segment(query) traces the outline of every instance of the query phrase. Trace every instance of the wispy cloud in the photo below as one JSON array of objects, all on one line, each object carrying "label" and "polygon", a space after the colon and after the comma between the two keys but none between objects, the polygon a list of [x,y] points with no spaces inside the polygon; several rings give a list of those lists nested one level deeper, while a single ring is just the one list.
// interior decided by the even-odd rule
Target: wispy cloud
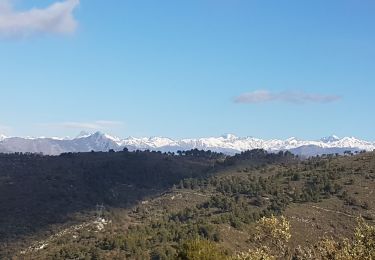
[{"label": "wispy cloud", "polygon": [[78,24],[73,15],[73,11],[79,4],[79,0],[67,0],[60,2],[56,2],[43,9],[34,8],[24,11],[18,11],[13,9],[12,0],[0,0],[0,36],[5,37],[25,37],[37,34],[53,33],[56,34],[68,34],[73,33],[76,29]]},{"label": "wispy cloud", "polygon": [[2,134],[6,134],[10,132],[12,128],[9,126],[4,125],[0,125],[0,135]]},{"label": "wispy cloud", "polygon": [[235,98],[234,101],[236,103],[254,104],[261,103],[272,102],[276,101],[283,102],[300,104],[309,103],[328,103],[337,101],[341,99],[341,97],[337,95],[327,95],[311,93],[308,93],[300,91],[293,91],[273,92],[266,90],[257,90],[252,92],[244,93]]},{"label": "wispy cloud", "polygon": [[123,127],[125,123],[118,121],[98,120],[99,121],[87,122],[68,122],[54,123],[50,123],[42,124],[42,125],[47,127],[62,128],[76,129],[83,130],[109,130],[115,128]]}]

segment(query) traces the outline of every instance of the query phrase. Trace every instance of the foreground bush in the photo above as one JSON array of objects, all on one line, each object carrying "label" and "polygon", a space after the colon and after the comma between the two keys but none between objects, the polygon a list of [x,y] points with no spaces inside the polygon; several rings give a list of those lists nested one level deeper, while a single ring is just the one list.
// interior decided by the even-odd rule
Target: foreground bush
[{"label": "foreground bush", "polygon": [[290,231],[290,224],[284,217],[278,218],[273,216],[269,218],[263,218],[257,222],[254,248],[246,252],[241,252],[230,259],[235,260],[271,260],[282,259],[305,260],[314,260],[318,259],[325,260],[370,260],[375,259],[375,226],[370,225],[361,218],[358,219],[358,223],[352,238],[346,238],[340,241],[336,241],[329,238],[324,238],[314,245],[303,247],[299,246],[293,250],[288,247],[287,243],[291,237]]},{"label": "foreground bush", "polygon": [[200,238],[196,239],[185,242],[180,250],[178,255],[178,259],[187,260],[222,260],[227,259],[227,256],[219,249],[215,243],[205,239],[198,239]]}]

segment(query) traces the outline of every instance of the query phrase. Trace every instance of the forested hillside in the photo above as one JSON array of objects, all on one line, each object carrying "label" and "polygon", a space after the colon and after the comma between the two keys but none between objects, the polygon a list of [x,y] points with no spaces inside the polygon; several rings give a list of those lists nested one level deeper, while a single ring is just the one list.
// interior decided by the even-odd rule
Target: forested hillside
[{"label": "forested hillside", "polygon": [[[286,239],[278,252],[257,252],[280,258],[313,259],[301,253],[307,246],[319,243],[324,237],[340,243],[340,237],[353,238],[358,216],[363,216],[365,223],[371,224],[374,218],[375,153],[363,153],[356,155],[336,156],[330,155],[301,160],[289,153],[269,154],[262,150],[253,150],[231,157],[216,153],[193,150],[174,155],[151,152],[118,152],[65,154],[55,157],[28,154],[0,155],[0,222],[1,256],[19,259],[221,259],[237,257],[243,252],[266,246],[269,238],[265,237],[260,245],[254,238],[267,233],[257,234],[263,224],[278,223],[283,227],[288,227]],[[211,258],[193,258],[194,251],[202,245],[208,253],[212,248]],[[264,258],[242,258],[247,259],[268,259]]]}]

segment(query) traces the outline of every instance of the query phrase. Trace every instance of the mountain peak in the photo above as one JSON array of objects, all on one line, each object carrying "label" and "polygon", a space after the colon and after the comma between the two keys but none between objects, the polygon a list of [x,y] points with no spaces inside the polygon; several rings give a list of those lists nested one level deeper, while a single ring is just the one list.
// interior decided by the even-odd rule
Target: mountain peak
[{"label": "mountain peak", "polygon": [[336,134],[335,136],[334,134],[329,136],[321,138],[321,141],[327,143],[334,142],[340,140],[340,139]]},{"label": "mountain peak", "polygon": [[228,140],[235,140],[239,138],[235,135],[230,133],[226,133],[225,135],[224,133],[221,137]]},{"label": "mountain peak", "polygon": [[93,134],[86,131],[82,131],[76,136],[77,140],[79,138],[84,138],[89,136]]},{"label": "mountain peak", "polygon": [[105,133],[104,133],[100,131],[97,131],[93,134],[91,135],[98,136],[105,136]]},{"label": "mountain peak", "polygon": [[[283,140],[275,139],[267,140],[255,138],[244,137],[238,137],[233,134],[225,134],[219,137],[213,137],[190,139],[173,139],[165,137],[130,137],[123,139],[100,132],[90,133],[83,131],[74,139],[60,138],[10,138],[5,142],[1,143],[5,150],[13,152],[42,152],[46,154],[59,154],[63,152],[82,152],[94,150],[96,151],[121,150],[125,147],[131,150],[151,150],[167,152],[172,152],[180,150],[188,150],[193,149],[208,150],[230,154],[238,153],[243,151],[255,149],[263,149],[269,151],[280,151],[287,150],[307,155],[328,153],[339,153],[348,150],[356,151],[363,150],[371,151],[375,149],[375,143],[357,139],[353,137],[338,138],[335,134],[318,140],[303,140],[293,137]],[[8,138],[3,135],[0,135],[0,141]],[[30,145],[33,141],[36,144]]]},{"label": "mountain peak", "polygon": [[93,133],[89,133],[85,131],[81,131],[80,134],[74,139],[87,138],[102,138],[115,139],[115,138],[102,132],[98,131],[97,131]]}]

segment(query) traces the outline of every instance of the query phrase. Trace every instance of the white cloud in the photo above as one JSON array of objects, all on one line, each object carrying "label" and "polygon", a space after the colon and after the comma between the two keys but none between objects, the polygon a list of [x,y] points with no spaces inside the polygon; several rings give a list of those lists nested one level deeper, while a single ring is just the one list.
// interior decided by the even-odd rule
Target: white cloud
[{"label": "white cloud", "polygon": [[0,14],[7,13],[11,11],[11,4],[9,0],[3,0],[1,1],[0,2]]},{"label": "white cloud", "polygon": [[44,126],[62,128],[66,128],[84,130],[106,130],[121,127],[125,124],[119,121],[97,120],[99,121],[87,122],[66,122],[46,124],[41,124]]},{"label": "white cloud", "polygon": [[73,11],[79,4],[79,0],[67,0],[60,2],[56,2],[43,9],[34,8],[24,11],[17,11],[13,9],[12,2],[11,0],[0,0],[0,36],[7,37],[25,37],[37,34],[51,33],[58,34],[68,34],[73,33],[76,29],[78,24],[73,15]]},{"label": "white cloud", "polygon": [[281,102],[296,103],[302,104],[303,103],[328,103],[338,101],[342,97],[335,95],[326,95],[310,93],[289,91],[279,92],[273,92],[266,90],[257,90],[252,92],[244,93],[235,98],[234,103],[243,103],[252,104],[270,102],[277,101]]},{"label": "white cloud", "polygon": [[9,126],[4,125],[0,125],[0,135],[3,134],[7,134],[11,132],[12,128]]}]

